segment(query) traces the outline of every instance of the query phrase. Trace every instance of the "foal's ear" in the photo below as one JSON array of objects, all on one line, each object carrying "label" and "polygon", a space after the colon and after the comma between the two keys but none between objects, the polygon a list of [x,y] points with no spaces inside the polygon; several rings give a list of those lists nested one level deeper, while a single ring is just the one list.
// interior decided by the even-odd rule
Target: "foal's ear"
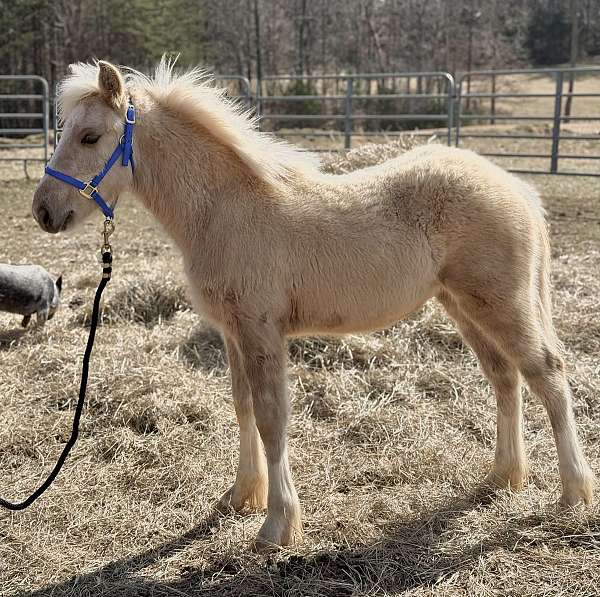
[{"label": "foal's ear", "polygon": [[98,61],[99,71],[98,82],[101,95],[110,106],[117,109],[123,105],[125,98],[125,83],[122,75],[118,68],[110,63],[103,61]]},{"label": "foal's ear", "polygon": [[62,290],[62,276],[61,274],[57,280],[56,280],[55,284],[60,294]]}]

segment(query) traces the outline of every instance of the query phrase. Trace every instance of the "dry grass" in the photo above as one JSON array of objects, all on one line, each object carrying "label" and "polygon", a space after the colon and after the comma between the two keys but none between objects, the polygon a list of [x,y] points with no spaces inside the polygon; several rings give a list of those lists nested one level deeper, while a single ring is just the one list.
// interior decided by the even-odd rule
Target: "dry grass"
[{"label": "dry grass", "polygon": [[[293,416],[290,428],[292,463],[304,510],[306,534],[301,545],[266,559],[247,550],[264,517],[259,515],[216,517],[211,506],[234,478],[238,442],[221,339],[189,307],[176,251],[149,217],[133,201],[119,206],[115,243],[115,277],[107,289],[103,323],[98,335],[81,438],[54,488],[23,514],[0,513],[0,595],[117,597],[139,595],[468,595],[592,595],[600,582],[600,509],[558,514],[552,505],[559,492],[557,463],[549,425],[540,403],[526,395],[526,438],[532,466],[531,483],[522,494],[501,491],[489,497],[478,495],[477,486],[493,458],[495,409],[493,396],[475,361],[440,308],[434,302],[389,331],[334,340],[312,339],[290,343]],[[99,216],[68,238],[42,234],[29,215],[34,182],[12,180],[0,187],[5,229],[0,261],[39,263],[65,276],[64,307],[43,330],[19,330],[19,318],[0,314],[0,488],[5,497],[28,495],[52,465],[70,428],[92,296],[98,279]],[[556,323],[567,350],[578,422],[593,468],[600,472],[600,380],[598,307],[600,253],[599,182],[592,179],[536,178],[549,207],[554,249]],[[333,171],[353,168],[387,154],[389,149],[367,148],[329,165]]]}]

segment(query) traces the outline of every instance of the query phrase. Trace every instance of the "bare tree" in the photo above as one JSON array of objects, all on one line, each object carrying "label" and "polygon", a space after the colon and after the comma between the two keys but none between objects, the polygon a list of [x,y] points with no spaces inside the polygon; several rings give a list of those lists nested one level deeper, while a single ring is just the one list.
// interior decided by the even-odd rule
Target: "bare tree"
[{"label": "bare tree", "polygon": [[[575,68],[577,64],[578,52],[578,34],[579,30],[578,17],[578,0],[569,0],[571,30],[570,43],[570,67]],[[574,90],[574,85],[575,75],[572,70],[569,75],[568,93],[565,108],[565,122],[568,122],[568,118],[571,114],[572,102]]]}]

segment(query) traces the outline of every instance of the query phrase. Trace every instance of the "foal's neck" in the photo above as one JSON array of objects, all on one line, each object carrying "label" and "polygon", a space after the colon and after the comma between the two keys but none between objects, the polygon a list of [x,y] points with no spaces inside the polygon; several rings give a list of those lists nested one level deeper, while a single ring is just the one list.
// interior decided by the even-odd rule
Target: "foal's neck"
[{"label": "foal's neck", "polygon": [[237,210],[228,209],[229,213],[249,207],[253,195],[261,192],[263,184],[250,174],[232,150],[220,144],[200,125],[184,122],[160,107],[153,107],[146,112],[142,111],[136,126],[134,153],[136,159],[133,191],[166,229],[184,253],[188,253],[220,210],[226,209],[234,201]]}]

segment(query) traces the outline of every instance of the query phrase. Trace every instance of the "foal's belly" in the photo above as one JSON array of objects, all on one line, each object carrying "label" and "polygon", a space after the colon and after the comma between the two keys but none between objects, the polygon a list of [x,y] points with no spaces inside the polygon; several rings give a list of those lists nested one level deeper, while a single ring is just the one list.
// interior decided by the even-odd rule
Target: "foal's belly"
[{"label": "foal's belly", "polygon": [[435,281],[418,287],[394,288],[386,288],[382,293],[373,288],[369,293],[358,296],[354,293],[339,293],[336,297],[325,299],[318,305],[313,305],[309,302],[298,309],[299,315],[296,320],[291,319],[288,335],[339,334],[358,333],[384,329],[393,325],[418,309],[428,300],[437,294],[439,289]]},{"label": "foal's belly", "polygon": [[344,319],[340,318],[339,323],[333,320],[327,321],[305,322],[307,323],[295,327],[288,331],[287,336],[294,336],[317,335],[323,334],[326,335],[340,335],[356,333],[366,333],[391,327],[421,307],[428,299],[427,299],[410,307],[390,313],[380,314],[370,317],[350,318]]}]

